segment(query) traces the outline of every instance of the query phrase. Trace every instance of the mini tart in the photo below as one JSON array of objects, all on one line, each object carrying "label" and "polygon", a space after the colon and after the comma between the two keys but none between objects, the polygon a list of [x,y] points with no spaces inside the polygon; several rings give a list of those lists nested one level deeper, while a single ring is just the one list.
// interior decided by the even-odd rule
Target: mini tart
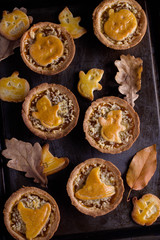
[{"label": "mini tart", "polygon": [[39,85],[31,90],[27,96],[22,106],[22,115],[24,122],[31,132],[40,137],[40,138],[52,140],[64,137],[76,126],[78,120],[79,114],[79,106],[76,98],[74,94],[70,90],[63,86],[58,84],[52,84],[44,83]]},{"label": "mini tart", "polygon": [[[22,58],[25,63],[31,70],[36,72],[40,74],[49,75],[54,75],[64,70],[69,66],[72,61],[75,54],[75,46],[74,41],[71,35],[61,26],[57,24],[49,22],[41,22],[34,25],[26,32],[24,34],[21,39],[20,45],[20,49]],[[55,41],[52,44],[51,41]],[[53,46],[57,46],[55,49]],[[41,53],[39,55],[36,53]],[[45,59],[45,63],[44,61],[43,57]],[[34,45],[34,50],[33,48]]]},{"label": "mini tart", "polygon": [[[36,209],[40,209],[46,205],[46,204],[50,206],[50,209],[49,214],[47,217],[45,226],[41,229],[37,236],[31,239],[42,240],[46,240],[51,239],[51,238],[57,230],[60,220],[60,215],[58,206],[56,202],[53,197],[46,192],[38,188],[32,187],[24,187],[12,194],[6,202],[4,208],[4,222],[6,227],[8,231],[15,239],[21,240],[28,239],[26,238],[27,230],[27,224],[29,223],[24,223],[23,218],[18,209],[19,205],[22,204],[27,215],[28,211],[31,211]],[[37,224],[38,225],[41,220],[42,219],[38,219]],[[36,230],[36,227],[34,222],[34,226]]]},{"label": "mini tart", "polygon": [[[93,13],[93,26],[94,32],[98,39],[106,46],[117,50],[126,49],[133,47],[139,43],[145,35],[147,27],[147,20],[146,15],[144,11],[140,5],[134,0],[104,0],[96,7]],[[112,20],[106,24],[111,15],[109,15],[110,13],[119,14],[119,16],[112,18]],[[120,38],[117,34],[117,32],[121,34],[122,27],[123,25],[124,29],[123,36],[122,34]],[[130,20],[130,25],[131,26],[127,25],[127,31],[126,29],[126,25]],[[123,21],[128,20],[125,22]],[[117,27],[117,29],[114,28]]]},{"label": "mini tart", "polygon": [[54,84],[42,83],[42,84],[32,89],[27,96],[22,106],[22,115],[24,122],[31,132],[32,132],[40,138],[52,140],[64,137],[76,126],[78,120],[79,114],[79,106],[76,98],[74,94],[70,90],[63,86],[58,84]]},{"label": "mini tart", "polygon": [[[140,131],[140,122],[138,114],[134,110],[128,102],[122,99],[117,97],[112,96],[110,97],[104,97],[92,102],[91,106],[86,111],[84,120],[83,124],[83,128],[85,133],[86,138],[92,147],[96,148],[98,150],[103,153],[108,153],[115,154],[124,151],[128,150],[136,140],[138,138]],[[108,126],[109,134],[117,136],[118,140],[116,141],[112,140],[112,138],[108,139],[102,134],[104,130],[105,124],[103,126],[100,120],[101,118],[104,121],[108,121],[111,114],[116,112],[121,113],[121,119],[119,123],[115,123]]]},{"label": "mini tart", "polygon": [[[124,188],[123,183],[123,181],[121,177],[121,174],[117,167],[110,162],[99,158],[92,158],[87,160],[76,166],[72,172],[71,173],[67,183],[67,191],[73,205],[81,212],[87,215],[89,215],[93,217],[101,216],[106,214],[115,209],[120,203],[123,197]],[[77,192],[83,188],[86,183],[86,181],[91,173],[91,171],[95,170],[98,168],[99,170],[99,176],[100,180],[104,186],[108,186],[114,188],[114,192],[111,196],[94,199],[81,199],[77,197]],[[98,186],[98,190],[94,190],[99,194],[98,192],[100,188],[102,187]],[[93,184],[95,182],[94,178],[93,180]],[[92,187],[90,186],[87,188],[89,189]]]}]

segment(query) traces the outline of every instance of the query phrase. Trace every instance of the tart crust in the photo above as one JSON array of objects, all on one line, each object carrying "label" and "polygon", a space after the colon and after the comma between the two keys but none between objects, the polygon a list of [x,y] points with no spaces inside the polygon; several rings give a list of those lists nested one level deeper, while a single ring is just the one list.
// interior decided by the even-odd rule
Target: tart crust
[{"label": "tart crust", "polygon": [[20,189],[12,194],[6,202],[5,204],[3,214],[4,212],[4,222],[6,227],[8,231],[15,239],[22,240],[26,239],[22,234],[17,232],[12,229],[11,224],[11,213],[13,209],[14,206],[18,204],[18,203],[22,198],[22,197],[30,194],[35,195],[41,198],[50,203],[51,207],[54,208],[54,218],[53,216],[51,217],[50,215],[50,224],[48,224],[47,235],[45,236],[38,236],[35,238],[33,239],[40,240],[46,240],[51,239],[51,238],[57,230],[60,220],[60,214],[58,206],[56,202],[53,197],[46,192],[38,188],[32,187],[24,187]]},{"label": "tart crust", "polygon": [[[121,174],[117,167],[109,161],[103,160],[105,159],[95,158],[91,158],[87,160],[76,166],[71,173],[67,183],[67,191],[69,196],[71,200],[72,205],[73,205],[81,212],[87,215],[89,215],[93,217],[101,216],[106,214],[115,209],[120,203],[123,197],[124,188],[123,181],[121,177]],[[102,207],[97,208],[96,206],[90,206],[92,207],[87,206],[78,199],[75,196],[75,181],[78,175],[85,173],[86,172],[80,173],[88,166],[92,166],[92,168],[98,166],[102,167],[107,169],[107,171],[112,173],[112,178],[114,178],[115,194],[110,198],[109,203],[106,207],[102,208]]]},{"label": "tart crust", "polygon": [[[77,124],[79,116],[79,106],[77,100],[75,96],[70,90],[63,86],[58,84],[54,84],[42,83],[42,84],[37,86],[31,90],[25,99],[25,100],[22,106],[22,115],[24,122],[31,132],[32,132],[39,137],[45,139],[53,140],[56,139],[61,138],[67,135]],[[36,97],[40,94],[44,94],[45,96],[45,91],[49,89],[56,91],[65,96],[69,103],[71,103],[72,107],[72,113],[70,113],[70,119],[68,124],[63,128],[55,129],[57,128],[52,128],[51,131],[44,130],[34,126],[30,118],[30,109],[31,103],[34,99]]]},{"label": "tart crust", "polygon": [[[147,18],[145,13],[141,6],[140,7],[139,3],[134,0],[104,0],[96,7],[93,13],[93,27],[94,33],[99,40],[106,46],[117,50],[127,49],[135,46],[141,41],[144,36],[146,32],[147,26]],[[113,8],[111,7],[120,4],[125,4],[123,3],[128,4],[135,9],[140,16],[139,15],[137,30],[134,32],[138,31],[137,32],[135,36],[133,32],[133,38],[132,35],[130,41],[126,41],[127,37],[124,42],[116,41],[115,39],[115,41],[110,38],[105,36],[106,35],[102,32],[101,25],[101,19],[103,14],[106,10],[108,8]],[[133,13],[135,15],[134,10]]]},{"label": "tart crust", "polygon": [[[83,125],[83,127],[85,134],[86,139],[87,139],[91,146],[103,153],[109,153],[113,154],[120,153],[127,150],[131,147],[138,137],[140,132],[140,122],[138,114],[136,113],[130,104],[126,101],[120,98],[112,96],[108,97],[104,97],[96,100],[97,101],[92,102],[91,106],[88,108],[85,114]],[[133,126],[133,130],[130,136],[129,137],[128,141],[123,143],[123,141],[115,147],[114,146],[113,144],[108,147],[106,147],[108,142],[104,142],[103,146],[102,146],[90,135],[89,130],[89,123],[92,112],[94,117],[94,111],[98,106],[102,106],[101,105],[105,107],[106,104],[115,105],[116,103],[116,109],[117,107],[121,109],[122,109],[122,113],[125,111],[127,111],[131,120]],[[112,110],[108,110],[108,112],[110,111]],[[107,113],[106,111],[105,116]]]},{"label": "tart crust", "polygon": [[[38,23],[33,25],[29,30],[24,33],[21,39],[20,46],[20,48],[21,56],[24,62],[31,70],[40,74],[47,75],[54,75],[58,73],[63,71],[69,66],[73,59],[75,54],[75,46],[74,41],[72,37],[65,28],[57,24],[49,22],[40,22]],[[34,42],[36,35],[37,32],[41,32],[47,36],[52,35],[62,39],[61,40],[64,46],[64,52],[62,56],[55,63],[48,64],[47,66],[41,66],[35,62],[29,53],[29,49],[32,43]]]}]

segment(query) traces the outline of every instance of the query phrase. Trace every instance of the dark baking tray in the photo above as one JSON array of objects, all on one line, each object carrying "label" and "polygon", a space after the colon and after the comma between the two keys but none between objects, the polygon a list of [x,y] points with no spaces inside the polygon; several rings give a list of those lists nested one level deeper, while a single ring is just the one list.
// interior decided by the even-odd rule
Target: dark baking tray
[{"label": "dark baking tray", "polygon": [[[95,7],[99,4],[99,0],[93,0],[91,5],[87,7],[85,1],[64,1],[61,0],[52,2],[47,1],[39,2],[36,7],[32,7],[31,2],[23,1],[23,7],[28,7],[28,14],[34,17],[33,24],[42,21],[51,21],[59,24],[58,15],[67,5],[74,16],[81,16],[81,20],[80,25],[87,29],[87,33],[80,38],[75,40],[76,52],[74,59],[70,66],[63,72],[55,76],[44,76],[36,74],[26,67],[19,54],[19,49],[15,49],[15,54],[0,63],[0,77],[9,76],[15,70],[19,71],[21,77],[25,78],[29,81],[31,88],[44,82],[61,84],[67,87],[76,95],[80,108],[80,115],[78,123],[74,130],[68,135],[61,139],[53,141],[45,141],[33,135],[24,124],[21,115],[21,109],[22,103],[9,103],[0,101],[0,130],[1,150],[5,148],[5,140],[14,137],[20,140],[33,143],[38,142],[43,146],[47,142],[49,143],[51,152],[56,156],[65,156],[70,159],[70,163],[68,167],[60,172],[48,177],[49,182],[46,191],[50,193],[56,200],[59,206],[61,215],[61,221],[58,230],[52,239],[92,239],[96,237],[99,239],[114,239],[136,237],[133,239],[145,239],[148,234],[160,239],[160,218],[151,227],[142,227],[134,223],[131,218],[132,203],[126,201],[127,196],[129,189],[125,181],[126,174],[130,161],[136,152],[152,144],[157,144],[157,149],[160,154],[159,121],[159,105],[157,85],[158,85],[158,70],[155,59],[155,49],[151,42],[150,19],[148,16],[149,2],[142,0],[138,1],[146,12],[149,21],[147,32],[141,43],[135,47],[127,50],[120,51],[107,48],[94,36],[92,24],[92,13]],[[136,101],[135,110],[139,113],[141,124],[141,132],[139,138],[129,150],[120,154],[113,155],[100,153],[95,149],[91,147],[85,139],[82,126],[85,112],[91,102],[81,97],[77,90],[78,75],[80,70],[87,71],[94,67],[104,69],[104,75],[101,83],[104,89],[94,92],[95,99],[105,96],[114,96],[123,97],[118,91],[118,85],[114,79],[117,70],[114,65],[114,61],[120,58],[120,54],[130,54],[143,59],[142,87],[139,93],[139,97]],[[115,210],[104,216],[94,218],[84,215],[71,205],[70,200],[66,192],[66,183],[72,169],[81,162],[92,157],[99,157],[110,161],[118,167],[122,174],[125,186],[125,191],[123,199],[121,203]],[[40,188],[39,184],[34,184],[32,180],[25,177],[24,173],[13,170],[6,167],[7,160],[1,157],[0,187],[1,219],[4,203],[11,194],[23,186],[35,186]],[[160,168],[159,163],[160,155],[158,154],[158,163],[156,172],[147,186],[142,191],[132,191],[131,197],[135,196],[140,197],[146,193],[152,193],[160,197],[160,175],[159,177]],[[0,10],[12,10],[15,6],[22,7],[22,1],[16,1],[16,5],[13,1],[4,2]],[[0,235],[0,239],[8,240],[12,239],[3,225]]]}]

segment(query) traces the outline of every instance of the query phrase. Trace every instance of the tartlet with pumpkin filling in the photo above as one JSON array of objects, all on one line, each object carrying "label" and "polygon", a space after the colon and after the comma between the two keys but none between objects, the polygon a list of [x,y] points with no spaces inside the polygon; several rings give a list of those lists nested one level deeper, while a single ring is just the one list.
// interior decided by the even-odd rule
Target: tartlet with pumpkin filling
[{"label": "tartlet with pumpkin filling", "polygon": [[70,33],[66,31],[63,27],[57,24],[48,22],[41,22],[34,25],[26,32],[24,34],[21,39],[20,48],[22,58],[26,65],[32,70],[40,74],[49,75],[53,75],[58,73],[64,70],[69,66],[72,61],[75,54],[75,46],[74,41]]},{"label": "tartlet with pumpkin filling", "polygon": [[119,205],[122,199],[124,190],[123,181],[121,177],[121,174],[117,167],[110,162],[99,158],[92,158],[83,162],[75,167],[70,176],[67,183],[67,191],[73,205],[81,212],[88,215],[95,217],[104,215],[113,210]]},{"label": "tartlet with pumpkin filling", "polygon": [[112,96],[110,97],[104,97],[92,102],[91,106],[87,109],[84,120],[83,124],[83,128],[85,133],[86,138],[91,146],[95,148],[101,152],[106,153],[116,154],[129,149],[139,136],[140,130],[140,122],[138,114],[134,110],[130,104],[126,101],[122,99],[117,97]]},{"label": "tartlet with pumpkin filling", "polygon": [[46,240],[51,239],[57,229],[59,225],[60,219],[60,215],[58,206],[56,202],[53,197],[46,192],[40,189],[33,187],[24,187],[12,194],[6,202],[4,208],[4,222],[8,231],[14,238],[19,240],[30,239],[34,239],[39,240],[37,239]]},{"label": "tartlet with pumpkin filling", "polygon": [[102,43],[108,47],[115,49],[127,49],[132,47],[136,45],[141,41],[145,34],[147,26],[147,20],[146,15],[144,11],[140,5],[134,0],[104,0],[96,7],[93,13],[93,26],[94,32],[97,37]]},{"label": "tartlet with pumpkin filling", "polygon": [[31,90],[27,96],[22,106],[22,115],[24,122],[31,132],[40,137],[40,138],[52,140],[64,137],[76,126],[78,120],[79,114],[79,106],[76,98],[74,94],[70,90],[63,86],[58,84],[50,84],[44,83],[39,85]]}]

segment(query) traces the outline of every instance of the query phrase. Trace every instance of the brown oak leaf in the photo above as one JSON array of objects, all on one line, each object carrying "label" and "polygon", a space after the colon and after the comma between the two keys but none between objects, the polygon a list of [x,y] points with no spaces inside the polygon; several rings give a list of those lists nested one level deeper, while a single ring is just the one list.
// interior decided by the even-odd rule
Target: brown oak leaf
[{"label": "brown oak leaf", "polygon": [[47,186],[48,181],[46,176],[43,172],[43,167],[41,164],[41,157],[42,149],[39,143],[35,143],[32,147],[32,144],[15,139],[17,138],[13,138],[10,140],[6,140],[6,149],[2,151],[2,155],[6,158],[10,159],[7,164],[8,167],[19,171],[26,172],[25,176],[29,178],[34,178],[34,182],[39,183],[40,183],[42,187]]},{"label": "brown oak leaf", "polygon": [[147,186],[147,185],[151,178],[154,174],[156,170],[157,164],[157,157],[156,144],[153,145],[148,147],[147,147],[136,153],[131,162],[127,173],[126,178],[127,183],[131,189],[129,193],[129,195],[132,189],[136,190],[140,190]]},{"label": "brown oak leaf", "polygon": [[116,59],[115,64],[119,71],[117,73],[115,77],[116,82],[121,85],[118,87],[119,91],[119,92],[127,96],[123,98],[133,107],[135,106],[135,100],[140,96],[136,93],[141,89],[141,74],[143,70],[143,62],[141,58],[135,58],[135,57],[128,54],[129,55],[121,55],[120,58],[122,60],[117,60]]}]

